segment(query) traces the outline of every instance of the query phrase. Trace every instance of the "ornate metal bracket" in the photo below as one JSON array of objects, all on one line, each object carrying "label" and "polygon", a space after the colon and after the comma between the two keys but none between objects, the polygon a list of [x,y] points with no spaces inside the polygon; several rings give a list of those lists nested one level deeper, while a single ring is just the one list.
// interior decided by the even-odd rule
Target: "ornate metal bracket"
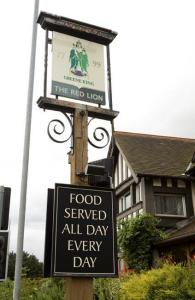
[{"label": "ornate metal bracket", "polygon": [[[61,139],[60,139],[65,133],[67,127],[64,123],[64,122],[59,119],[54,119],[49,122],[47,130],[48,135],[51,140],[57,143],[64,143],[68,141],[73,135],[73,123],[71,118],[68,114],[64,113],[62,114],[66,117],[66,121],[67,121],[70,128],[70,133],[65,138]],[[92,138],[88,137],[88,141],[90,145],[98,149],[102,149],[106,147],[109,144],[110,140],[110,135],[107,129],[101,126],[99,126],[93,129]],[[88,127],[91,123],[91,122],[95,120],[95,118],[91,118],[88,123]]]},{"label": "ornate metal bracket", "polygon": [[[75,109],[84,110],[87,108],[88,113],[88,117],[91,118],[88,123],[88,130],[90,126],[92,121],[96,119],[97,120],[107,121],[111,123],[112,127],[111,133],[113,129],[112,121],[119,113],[116,111],[101,108],[82,104],[77,104],[67,101],[50,98],[39,97],[38,104],[40,108],[57,111],[61,112],[66,118],[71,128],[70,135],[66,138],[60,140],[59,138],[65,131],[65,126],[63,122],[58,119],[55,119],[50,122],[48,126],[48,134],[51,139],[55,142],[59,143],[63,143],[69,140],[73,135],[73,125],[72,116],[74,115]],[[90,145],[98,149],[105,148],[109,143],[111,139],[108,130],[103,126],[97,126],[93,131],[92,138],[88,137],[88,141]],[[71,148],[73,148],[73,144],[71,144]],[[90,137],[92,135],[89,133]]]},{"label": "ornate metal bracket", "polygon": [[[104,142],[103,143],[102,145],[94,144],[96,143],[92,142],[90,138],[88,136],[88,141],[90,145],[98,149],[102,149],[106,147],[109,143],[110,139],[110,136],[107,130],[103,127],[97,127],[93,130],[93,134],[92,135],[94,140],[98,143]],[[95,118],[93,118],[88,122],[88,127],[90,124],[94,119]]]},{"label": "ornate metal bracket", "polygon": [[71,118],[65,113],[62,114],[65,116],[68,123],[70,127],[70,134],[66,137],[60,140],[59,137],[63,135],[64,134],[66,130],[66,128],[65,123],[58,119],[54,119],[49,122],[47,130],[48,135],[52,141],[56,142],[57,143],[64,143],[68,141],[72,136],[73,132],[73,126]]}]

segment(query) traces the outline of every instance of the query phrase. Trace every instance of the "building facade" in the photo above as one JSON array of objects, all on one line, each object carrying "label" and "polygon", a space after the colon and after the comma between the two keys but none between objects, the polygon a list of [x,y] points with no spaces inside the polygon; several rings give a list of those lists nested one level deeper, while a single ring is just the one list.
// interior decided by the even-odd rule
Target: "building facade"
[{"label": "building facade", "polygon": [[113,157],[114,161],[114,165],[113,184],[116,190],[118,206],[118,220],[134,217],[145,212],[154,215],[160,219],[160,225],[168,229],[174,227],[176,223],[194,216],[195,208],[195,177],[185,173],[195,152],[195,140],[179,138],[130,133],[120,132],[114,132],[115,144],[110,153]]},{"label": "building facade", "polygon": [[[114,163],[113,174],[113,184],[116,191],[117,203],[118,210],[117,215],[118,221],[136,217],[143,213],[149,213],[155,216],[159,219],[159,226],[164,230],[170,233],[178,230],[180,224],[183,222],[187,224],[195,215],[195,168],[194,163],[195,143],[195,139],[189,139],[173,137],[160,136],[122,132],[114,132],[114,138],[115,142],[113,147],[109,152],[109,156],[113,158]],[[160,251],[166,248],[165,243],[156,247]]]}]

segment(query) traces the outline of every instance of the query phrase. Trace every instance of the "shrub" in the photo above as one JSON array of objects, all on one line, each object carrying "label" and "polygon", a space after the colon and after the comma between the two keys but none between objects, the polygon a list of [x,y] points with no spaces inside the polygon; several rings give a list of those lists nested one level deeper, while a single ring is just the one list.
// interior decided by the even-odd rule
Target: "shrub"
[{"label": "shrub", "polygon": [[65,289],[64,280],[65,279],[54,279],[50,278],[52,279],[47,279],[41,286],[34,296],[33,300],[64,300]]},{"label": "shrub", "polygon": [[141,216],[121,222],[122,226],[119,232],[118,237],[119,251],[122,255],[126,262],[128,267],[137,271],[149,269],[152,265],[152,245],[156,242],[161,240],[166,236],[157,226],[159,221],[151,215],[147,214],[140,215]]},{"label": "shrub", "polygon": [[[22,280],[20,298],[22,300],[30,300],[28,299],[37,300],[64,300],[64,295],[65,291],[64,286],[64,280],[48,279],[39,278],[34,279],[24,278]],[[9,279],[5,281],[0,283],[0,299],[5,300],[11,300],[13,296],[13,288],[14,282]]]},{"label": "shrub", "polygon": [[120,292],[121,279],[116,278],[114,279],[102,278],[100,279],[95,279],[94,281],[93,288],[94,300],[120,300],[119,296]]},{"label": "shrub", "polygon": [[12,281],[8,279],[4,282],[0,282],[0,299],[6,300],[10,300],[12,299],[13,291],[13,281]]},{"label": "shrub", "polygon": [[147,272],[143,272],[140,274],[135,274],[131,275],[127,281],[122,284],[121,291],[121,300],[195,300],[195,267],[190,268],[184,267],[180,265],[173,265],[165,264],[162,268],[158,269],[154,269]]}]

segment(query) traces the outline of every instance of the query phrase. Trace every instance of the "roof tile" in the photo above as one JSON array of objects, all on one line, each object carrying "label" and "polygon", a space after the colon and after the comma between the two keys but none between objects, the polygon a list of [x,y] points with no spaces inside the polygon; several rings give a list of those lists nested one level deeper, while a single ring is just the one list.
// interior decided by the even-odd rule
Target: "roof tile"
[{"label": "roof tile", "polygon": [[114,135],[116,141],[120,147],[128,161],[137,175],[141,174],[165,176],[180,176],[184,174],[187,167],[192,158],[195,151],[195,139],[184,138],[152,135],[126,132],[115,132]]}]

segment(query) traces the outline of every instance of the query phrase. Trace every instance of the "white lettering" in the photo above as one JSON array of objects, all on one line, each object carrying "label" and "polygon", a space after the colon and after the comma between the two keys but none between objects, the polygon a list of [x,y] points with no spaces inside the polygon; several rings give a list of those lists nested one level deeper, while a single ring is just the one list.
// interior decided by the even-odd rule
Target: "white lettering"
[{"label": "white lettering", "polygon": [[96,195],[94,197],[94,205],[100,205],[102,202],[102,198],[100,196]]},{"label": "white lettering", "polygon": [[102,210],[88,210],[72,208],[66,208],[65,211],[64,217],[65,219],[69,218],[76,219],[85,219],[90,220],[88,219],[95,220],[105,220],[107,216],[106,212]]},{"label": "white lettering", "polygon": [[87,225],[87,235],[98,235],[98,234],[102,236],[106,236],[107,234],[108,226],[103,226],[99,225],[96,227],[93,225]]},{"label": "white lettering", "polygon": [[93,195],[95,196],[89,194],[89,195],[77,194],[77,195],[73,193],[70,193],[70,203],[73,203],[74,202],[78,204],[82,204],[84,203],[88,205],[94,204],[95,205],[100,205],[102,202],[102,198],[100,196],[96,195]]},{"label": "white lettering", "polygon": [[85,198],[85,203],[88,204],[92,204],[93,202],[93,197],[90,195],[86,195]]},{"label": "white lettering", "polygon": [[74,251],[74,248],[72,248],[73,246],[74,240],[68,240],[68,251]]},{"label": "white lettering", "polygon": [[66,233],[65,232],[65,231],[69,234],[78,235],[82,235],[82,232],[80,232],[80,224],[65,224],[64,229],[63,227],[62,234]]},{"label": "white lettering", "polygon": [[96,260],[97,260],[97,257],[86,257],[82,259],[81,257],[73,257],[73,267],[75,268],[79,268],[79,267],[83,268],[86,267],[90,268],[94,268]]},{"label": "white lettering", "polygon": [[[71,208],[67,208],[66,207],[65,212],[64,218],[70,218],[70,211],[69,213],[70,209]],[[67,215],[66,216],[66,214],[67,214]]]},{"label": "white lettering", "polygon": [[87,93],[87,98],[89,99],[93,99],[91,100],[97,101],[97,100],[102,102],[103,100],[103,96],[97,95],[98,94]]},{"label": "white lettering", "polygon": [[77,266],[77,268],[81,266],[82,262],[82,261],[81,257],[73,257],[73,267],[76,268]]},{"label": "white lettering", "polygon": [[96,252],[100,252],[100,248],[102,244],[102,241],[91,241],[85,240],[81,241],[73,240],[68,240],[68,250],[71,251],[78,251],[89,252],[93,251]]}]

